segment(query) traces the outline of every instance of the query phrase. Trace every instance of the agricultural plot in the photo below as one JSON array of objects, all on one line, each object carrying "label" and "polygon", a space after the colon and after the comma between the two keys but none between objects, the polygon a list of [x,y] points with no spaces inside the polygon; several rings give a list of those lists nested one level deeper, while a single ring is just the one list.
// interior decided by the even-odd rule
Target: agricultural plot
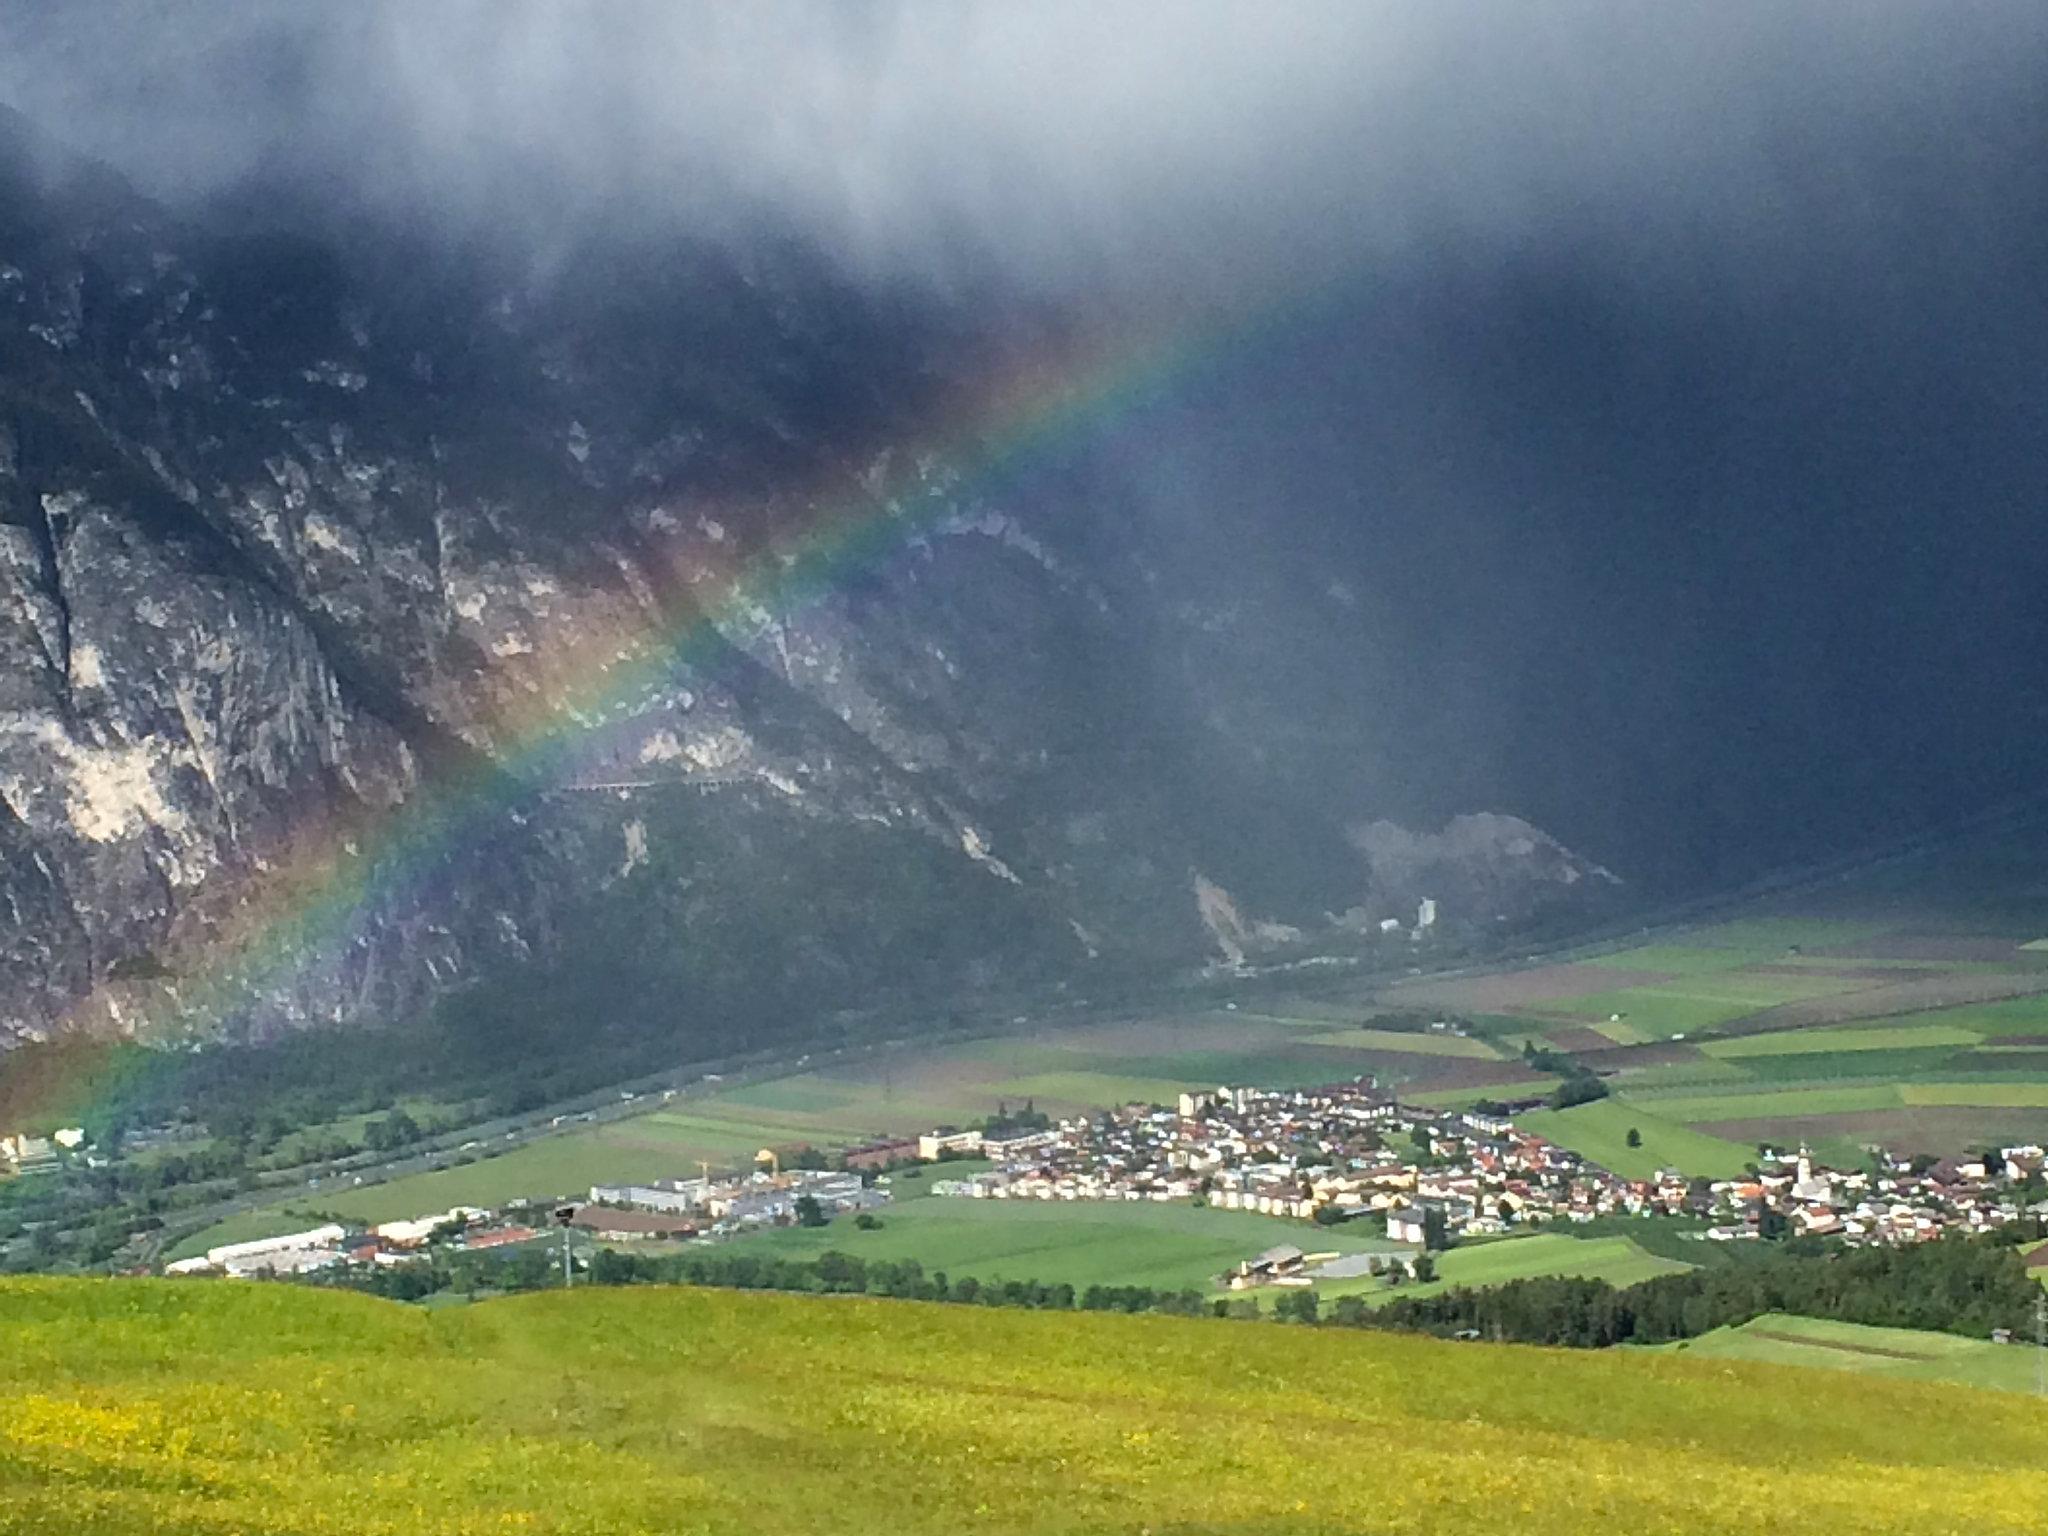
[{"label": "agricultural plot", "polygon": [[1368,1028],[1356,1028],[1311,1036],[1308,1043],[1378,1054],[1444,1056],[1486,1061],[1501,1061],[1500,1053],[1483,1040],[1445,1033],[1401,1032]]},{"label": "agricultural plot", "polygon": [[[822,1229],[781,1228],[734,1240],[731,1248],[805,1259],[835,1249],[869,1259],[916,1260],[927,1270],[982,1280],[1024,1280],[1076,1286],[1130,1284],[1211,1292],[1216,1276],[1266,1248],[1283,1243],[1341,1255],[1413,1252],[1380,1238],[1249,1213],[1152,1202],[1040,1202],[912,1196],[880,1210],[881,1228],[863,1232],[843,1218]],[[918,1187],[898,1179],[899,1194]]]},{"label": "agricultural plot", "polygon": [[1946,1334],[1865,1326],[1780,1314],[1768,1314],[1737,1327],[1719,1329],[1669,1349],[1692,1357],[1814,1367],[1911,1381],[1942,1382],[2019,1392],[2035,1391],[2038,1350],[2029,1345],[2004,1345]]},{"label": "agricultural plot", "polygon": [[1562,1277],[1604,1280],[1619,1287],[1691,1268],[1688,1264],[1651,1254],[1625,1236],[1604,1236],[1582,1239],[1562,1233],[1540,1233],[1453,1249],[1436,1257],[1438,1278],[1432,1282],[1388,1287],[1382,1282],[1369,1282],[1371,1289],[1362,1291],[1368,1301],[1388,1301],[1400,1297],[1415,1297],[1457,1287],[1477,1288],[1538,1277]]},{"label": "agricultural plot", "polygon": [[[1525,1038],[1575,1056],[1606,1079],[1618,1106],[1567,1119],[1531,1116],[1529,1124],[1619,1171],[1640,1174],[1665,1161],[1693,1174],[1730,1170],[1731,1149],[1806,1140],[1836,1160],[1859,1160],[1872,1143],[1900,1152],[1950,1153],[1989,1139],[2040,1140],[2048,1131],[2048,957],[2026,951],[1993,913],[1962,914],[1946,917],[1791,915],[1710,925],[1592,959],[1488,977],[1459,978],[1414,989],[1447,1008],[1484,1006],[1487,1035],[1509,1049]],[[1638,1123],[1646,1147],[1629,1150],[1607,1133],[1611,1119]],[[1430,1085],[1417,1099],[1450,1106],[1485,1095]]]},{"label": "agricultural plot", "polygon": [[[1989,1141],[2028,1142],[2048,1137],[2048,1083],[1985,1080],[1918,1083],[1874,1080],[1788,1086],[1758,1081],[1739,1091],[1621,1092],[1590,1106],[1524,1116],[1526,1127],[1626,1176],[1642,1177],[1665,1165],[1694,1176],[1733,1176],[1761,1142],[1781,1146],[1807,1142],[1827,1161],[1846,1166],[1861,1162],[1867,1146],[1880,1145],[1892,1151],[1949,1155]],[[1638,1129],[1644,1145],[1633,1150],[1624,1144],[1629,1127]]]},{"label": "agricultural plot", "polygon": [[1754,1033],[1815,1027],[1873,1019],[1888,1019],[1929,1011],[2013,1000],[2048,992],[2048,973],[1950,970],[1914,979],[1861,987],[1829,996],[1792,1000],[1755,1013],[1730,1025],[1733,1032]]},{"label": "agricultural plot", "polygon": [[[864,1232],[843,1219],[821,1229],[775,1229],[733,1241],[733,1248],[806,1259],[834,1249],[871,1259],[916,1260],[927,1270],[982,1280],[1026,1280],[1074,1286],[1132,1284],[1211,1291],[1217,1276],[1267,1247],[1287,1242],[1313,1253],[1409,1255],[1415,1250],[1348,1227],[1325,1228],[1261,1215],[1160,1202],[1070,1202],[983,1200],[929,1196],[919,1182],[897,1179],[898,1201],[879,1212],[881,1228]],[[1354,1293],[1381,1299],[1538,1276],[1602,1278],[1621,1286],[1690,1266],[1649,1253],[1625,1236],[1578,1237],[1560,1232],[1498,1239],[1437,1255],[1438,1281],[1389,1288],[1381,1278],[1358,1275],[1320,1281],[1315,1288],[1327,1298]]]},{"label": "agricultural plot", "polygon": [[[1528,1129],[1626,1178],[1652,1178],[1660,1169],[1677,1168],[1688,1174],[1709,1177],[1734,1177],[1754,1155],[1753,1145],[1745,1145],[1710,1134],[1631,1101],[1611,1098],[1565,1110],[1540,1111],[1523,1117],[1520,1123]],[[1638,1133],[1640,1145],[1631,1147],[1628,1143],[1630,1130]]]},{"label": "agricultural plot", "polygon": [[1939,1015],[1924,1024],[1832,1028],[1716,1040],[1702,1045],[1701,1050],[1713,1057],[1739,1060],[1770,1056],[1831,1054],[1849,1052],[1889,1052],[1897,1049],[1976,1046],[1983,1037],[1976,1032],[1951,1023],[1937,1022]]},{"label": "agricultural plot", "polygon": [[1792,915],[1743,918],[1713,924],[1689,931],[1684,937],[1686,944],[1703,948],[1805,950],[1862,943],[1886,932],[1890,924],[1881,920]]},{"label": "agricultural plot", "polygon": [[1616,964],[1600,961],[1554,965],[1446,980],[1402,983],[1384,994],[1390,1004],[1403,1007],[1438,1007],[1476,1014],[1518,1015],[1559,999],[1572,998],[1606,988],[1661,984],[1676,979],[1676,974],[1651,966],[1622,970],[1618,976]]}]

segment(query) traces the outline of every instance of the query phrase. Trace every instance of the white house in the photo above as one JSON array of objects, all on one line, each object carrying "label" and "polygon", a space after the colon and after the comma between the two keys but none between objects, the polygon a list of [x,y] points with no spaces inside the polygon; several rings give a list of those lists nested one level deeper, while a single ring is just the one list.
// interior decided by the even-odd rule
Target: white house
[{"label": "white house", "polygon": [[1425,1209],[1422,1205],[1410,1205],[1389,1211],[1387,1217],[1387,1233],[1390,1240],[1405,1243],[1423,1244],[1426,1240]]}]

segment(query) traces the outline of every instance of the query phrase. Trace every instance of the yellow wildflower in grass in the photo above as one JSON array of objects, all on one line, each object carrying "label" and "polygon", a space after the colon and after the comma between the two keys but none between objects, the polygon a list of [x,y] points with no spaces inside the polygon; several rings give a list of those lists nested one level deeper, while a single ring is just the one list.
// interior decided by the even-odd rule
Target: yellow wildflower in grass
[{"label": "yellow wildflower in grass", "polygon": [[544,1536],[748,1532],[1079,1532],[1406,1533],[1490,1529],[1542,1536],[1609,1528],[1670,1535],[1897,1536],[2034,1536],[2048,1499],[2048,1413],[2029,1399],[1957,1388],[1834,1379],[1787,1368],[1467,1345],[1329,1330],[655,1289],[530,1296],[436,1314],[282,1285],[0,1280],[0,1531],[9,1536],[245,1532],[271,1536]]}]

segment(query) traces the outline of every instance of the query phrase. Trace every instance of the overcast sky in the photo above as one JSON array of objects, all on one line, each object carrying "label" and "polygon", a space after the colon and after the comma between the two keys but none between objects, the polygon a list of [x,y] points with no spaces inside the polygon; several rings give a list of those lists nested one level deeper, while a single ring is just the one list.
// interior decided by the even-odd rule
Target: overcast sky
[{"label": "overcast sky", "polygon": [[[1347,643],[1384,666],[1379,694],[1328,666],[1288,681],[1400,744],[1444,809],[1513,808],[1634,874],[1717,880],[2034,788],[2048,737],[2048,541],[2040,534],[2048,371],[2048,3],[1811,3],[1061,3],[532,3],[528,0],[0,0],[0,98],[188,211],[256,182],[279,217],[373,208],[417,227],[547,252],[621,221],[747,240],[763,227],[800,232],[859,274],[1013,281],[1052,295],[1243,307],[1258,318],[1171,410],[1103,446],[1115,469],[1086,512],[1151,518],[1226,591],[1264,561],[1276,590],[1319,591],[1337,569],[1379,629]],[[1313,760],[1303,775],[1335,783],[1345,764]],[[1387,804],[1389,769],[1357,801]]]},{"label": "overcast sky", "polygon": [[2048,5],[2006,4],[1681,5],[1476,3],[962,3],[952,0],[721,5],[515,0],[0,0],[0,98],[169,198],[208,194],[260,172],[313,198],[372,199],[436,221],[542,236],[601,207],[724,227],[762,217],[788,221],[853,262],[884,270],[988,263],[1051,284],[1264,283],[1445,242],[1673,239],[1696,245],[1857,249],[1911,221],[1987,217],[2048,77]]}]

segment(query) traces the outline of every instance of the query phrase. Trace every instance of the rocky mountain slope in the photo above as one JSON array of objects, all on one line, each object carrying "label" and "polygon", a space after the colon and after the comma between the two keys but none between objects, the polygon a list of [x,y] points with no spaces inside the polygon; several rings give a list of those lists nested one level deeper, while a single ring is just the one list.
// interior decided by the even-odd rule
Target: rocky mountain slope
[{"label": "rocky mountain slope", "polygon": [[407,1021],[449,997],[547,999],[567,1027],[614,1023],[679,1039],[745,1035],[908,986],[951,989],[1298,951],[1437,895],[1447,917],[1487,922],[1606,881],[1530,828],[1464,826],[1425,846],[1342,832],[1381,808],[1301,772],[1295,736],[1344,756],[1371,716],[1305,717],[1281,673],[1321,676],[1341,697],[1352,634],[1297,593],[1227,601],[1081,460],[1029,475],[977,472],[1001,419],[955,420],[982,380],[1061,346],[1052,321],[985,321],[850,290],[805,252],[598,239],[545,265],[417,249],[396,233],[282,234],[241,223],[193,229],[4,121],[0,141],[0,1042],[73,1027],[257,1036],[314,1022]]}]

